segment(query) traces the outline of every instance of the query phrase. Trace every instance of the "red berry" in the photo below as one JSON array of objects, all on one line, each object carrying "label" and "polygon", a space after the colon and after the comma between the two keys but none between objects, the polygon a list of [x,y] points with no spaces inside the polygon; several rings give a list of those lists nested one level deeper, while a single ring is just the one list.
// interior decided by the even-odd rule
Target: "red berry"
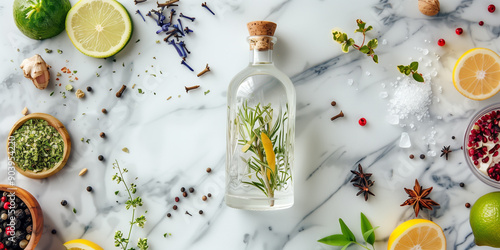
[{"label": "red berry", "polygon": [[179,200],[179,197],[175,197],[175,202],[179,202],[180,198]]},{"label": "red berry", "polygon": [[364,118],[360,118],[358,122],[360,126],[365,126],[367,122],[368,121]]},{"label": "red berry", "polygon": [[455,32],[456,32],[457,35],[461,35],[463,33],[463,29],[461,28],[457,28]]},{"label": "red berry", "polygon": [[438,42],[439,47],[440,46],[444,46],[445,44],[445,40],[443,39],[439,39]]},{"label": "red berry", "polygon": [[[6,201],[6,197],[4,196],[2,196],[0,200],[1,202],[5,202]],[[0,247],[0,249],[1,249],[1,248]]]},{"label": "red berry", "polygon": [[491,4],[488,6],[488,10],[491,14],[492,13],[494,12],[496,8],[495,5]]},{"label": "red berry", "polygon": [[10,202],[5,202],[3,207],[5,210],[9,210]]},{"label": "red berry", "polygon": [[484,22],[483,21],[479,21],[478,25],[479,24],[481,26],[485,25],[484,24]]},{"label": "red berry", "polygon": [[9,226],[5,228],[5,233],[9,236],[14,236],[12,234],[14,233],[14,229],[13,231],[12,228]]},{"label": "red berry", "polygon": [[4,249],[4,245],[1,241],[0,244],[0,249]]}]

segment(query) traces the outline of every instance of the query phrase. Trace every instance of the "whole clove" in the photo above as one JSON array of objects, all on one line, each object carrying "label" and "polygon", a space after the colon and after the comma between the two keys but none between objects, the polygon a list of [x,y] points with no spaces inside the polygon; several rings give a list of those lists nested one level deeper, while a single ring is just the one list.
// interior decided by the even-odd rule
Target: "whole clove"
[{"label": "whole clove", "polygon": [[183,15],[183,13],[180,13],[179,16],[190,20],[193,22],[195,19],[194,17],[191,17]]},{"label": "whole clove", "polygon": [[211,13],[213,14],[211,15],[215,15],[215,13],[207,6],[206,2],[202,3],[201,6],[205,8]]},{"label": "whole clove", "polygon": [[120,98],[125,90],[126,89],[126,85],[122,85],[122,86],[118,92],[116,93],[116,97]]},{"label": "whole clove", "polygon": [[196,85],[189,87],[185,86],[186,93],[187,93],[192,90],[196,89],[200,87],[200,85]]},{"label": "whole clove", "polygon": [[205,69],[204,68],[202,72],[201,70],[201,72],[197,74],[197,77],[199,77],[210,71],[210,68],[207,63]]},{"label": "whole clove", "polygon": [[331,120],[332,121],[340,117],[344,117],[344,113],[341,111],[340,112],[338,115],[332,117]]}]

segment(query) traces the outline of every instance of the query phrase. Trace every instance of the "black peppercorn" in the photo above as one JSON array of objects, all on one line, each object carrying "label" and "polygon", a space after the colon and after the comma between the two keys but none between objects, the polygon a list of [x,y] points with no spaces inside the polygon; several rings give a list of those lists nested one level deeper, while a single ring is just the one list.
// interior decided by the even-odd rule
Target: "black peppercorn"
[{"label": "black peppercorn", "polygon": [[66,206],[67,205],[67,201],[66,200],[62,200],[61,203],[62,206]]},{"label": "black peppercorn", "polygon": [[107,114],[107,110],[104,108],[101,110],[103,114]]},{"label": "black peppercorn", "polygon": [[101,155],[99,155],[98,158],[99,161],[103,161],[104,159],[105,158]]},{"label": "black peppercorn", "polygon": [[180,191],[183,192],[185,191],[185,188],[183,187],[181,187]]},{"label": "black peppercorn", "polygon": [[169,213],[167,213],[167,217],[171,217],[171,214]]},{"label": "black peppercorn", "polygon": [[188,196],[187,192],[183,192],[183,197],[187,197]]},{"label": "black peppercorn", "polygon": [[56,234],[57,232],[54,228],[51,232],[52,234]]},{"label": "black peppercorn", "polygon": [[421,154],[420,157],[420,159],[425,159],[425,155],[423,154]]},{"label": "black peppercorn", "polygon": [[203,214],[203,210],[199,210],[199,213],[200,215]]},{"label": "black peppercorn", "polygon": [[465,206],[466,208],[470,208],[471,204],[469,203],[465,203]]},{"label": "black peppercorn", "polygon": [[412,154],[410,154],[409,157],[410,159],[414,159],[414,155]]},{"label": "black peppercorn", "polygon": [[208,193],[207,196],[210,197],[213,195],[210,193]]},{"label": "black peppercorn", "polygon": [[454,139],[457,137],[453,136],[450,138]]},{"label": "black peppercorn", "polygon": [[192,187],[190,187],[189,190],[190,193],[193,193],[194,192],[194,188]]},{"label": "black peppercorn", "polygon": [[173,210],[177,210],[178,206],[177,208],[177,205],[174,205],[173,208]]},{"label": "black peppercorn", "polygon": [[88,86],[87,89],[88,92],[91,92],[92,91],[92,87]]},{"label": "black peppercorn", "polygon": [[106,136],[104,132],[101,132],[100,135],[101,138],[105,138],[105,136]]},{"label": "black peppercorn", "polygon": [[87,186],[86,190],[89,192],[90,192],[94,189],[90,186]]}]

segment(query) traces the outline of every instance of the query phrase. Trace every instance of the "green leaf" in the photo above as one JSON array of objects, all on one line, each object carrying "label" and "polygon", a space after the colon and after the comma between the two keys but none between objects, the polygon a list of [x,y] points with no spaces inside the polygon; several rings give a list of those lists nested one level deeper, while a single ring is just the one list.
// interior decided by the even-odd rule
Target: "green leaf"
[{"label": "green leaf", "polygon": [[354,242],[349,242],[349,243],[343,246],[341,250],[344,250],[352,244]]},{"label": "green leaf", "polygon": [[[375,236],[374,231],[378,228],[380,227],[378,226],[369,230],[364,233],[363,232],[363,236],[365,239],[369,239],[372,235],[374,240],[375,240]],[[374,241],[371,243],[366,240],[365,241],[373,246],[374,242]]]},{"label": "green leaf", "polygon": [[344,53],[348,53],[349,52],[349,48],[350,46],[346,43],[348,42],[344,43],[341,45],[341,48]]},{"label": "green leaf", "polygon": [[415,62],[412,62],[409,66],[411,70],[416,71],[418,70],[418,62],[414,61]]},{"label": "green leaf", "polygon": [[402,65],[398,65],[397,67],[400,72],[400,73],[404,73],[404,68],[406,67]]},{"label": "green leaf", "polygon": [[424,82],[424,80],[422,76],[418,73],[414,72],[416,73],[413,73],[413,78],[418,82]]},{"label": "green leaf", "polygon": [[406,67],[405,70],[404,74],[405,73],[407,75],[409,75],[411,73],[411,69],[408,67]]},{"label": "green leaf", "polygon": [[378,56],[376,55],[373,56],[373,61],[376,63],[378,63]]},{"label": "green leaf", "polygon": [[373,29],[373,27],[372,26],[368,26],[365,31],[365,33]]},{"label": "green leaf", "polygon": [[341,227],[341,230],[344,236],[350,241],[356,241],[354,234],[352,232],[340,217],[339,219],[339,223]]},{"label": "green leaf", "polygon": [[339,234],[335,234],[323,238],[319,240],[318,241],[318,242],[329,245],[334,246],[344,246],[351,243],[351,241],[347,239],[346,238],[344,235]]},{"label": "green leaf", "polygon": [[367,46],[365,45],[360,48],[360,52],[367,54],[370,52],[370,48]]},{"label": "green leaf", "polygon": [[[361,229],[363,236],[364,240],[372,246],[375,240],[375,235],[372,230],[373,228],[370,222],[367,218],[362,212],[361,215]],[[371,229],[371,233],[369,234],[365,234],[370,231]]]},{"label": "green leaf", "polygon": [[367,44],[368,47],[372,49],[376,49],[378,45],[378,41],[375,37],[375,39],[370,40]]}]

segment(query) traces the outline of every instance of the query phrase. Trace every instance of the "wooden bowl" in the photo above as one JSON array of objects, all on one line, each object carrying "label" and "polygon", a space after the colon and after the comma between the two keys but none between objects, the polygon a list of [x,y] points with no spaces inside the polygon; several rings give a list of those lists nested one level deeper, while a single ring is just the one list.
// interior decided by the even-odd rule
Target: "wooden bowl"
[{"label": "wooden bowl", "polygon": [[[18,120],[14,125],[10,131],[7,141],[7,153],[9,160],[13,162],[15,167],[18,172],[27,177],[37,179],[41,179],[46,178],[56,173],[62,169],[65,165],[69,157],[71,149],[71,143],[69,135],[65,127],[59,120],[52,116],[48,114],[42,113],[34,113],[25,116]],[[49,125],[50,125],[56,129],[62,137],[64,143],[63,156],[62,160],[50,169],[43,171],[39,172],[35,172],[31,170],[24,170],[19,167],[15,162],[11,160],[10,150],[10,139],[14,132],[23,124],[30,119],[42,119],[47,121]]]},{"label": "wooden bowl", "polygon": [[32,234],[28,244],[25,250],[34,250],[40,239],[42,235],[43,229],[43,213],[41,208],[34,196],[27,191],[21,188],[15,186],[0,184],[0,192],[5,192],[3,191],[15,193],[16,197],[20,198],[27,206],[31,214],[33,226]]}]

